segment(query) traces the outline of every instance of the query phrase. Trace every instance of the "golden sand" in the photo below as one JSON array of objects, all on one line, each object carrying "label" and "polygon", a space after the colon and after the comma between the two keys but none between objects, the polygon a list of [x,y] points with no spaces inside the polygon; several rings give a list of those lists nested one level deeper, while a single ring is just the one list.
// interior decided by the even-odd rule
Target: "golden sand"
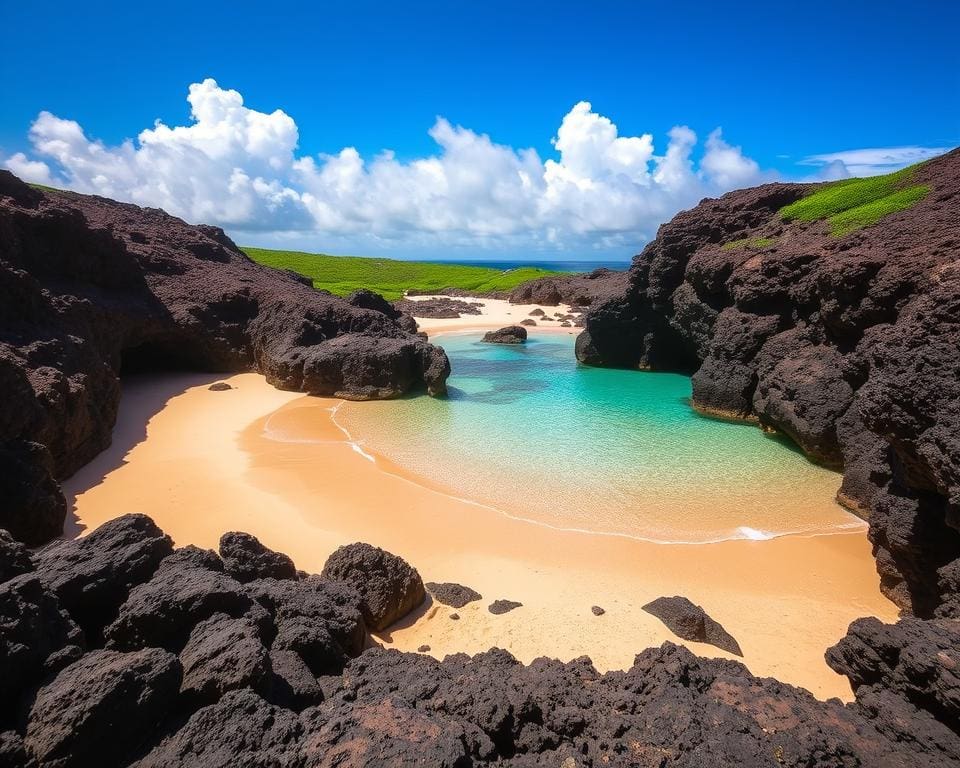
[{"label": "golden sand", "polygon": [[[740,641],[746,665],[755,673],[803,686],[820,696],[850,698],[848,683],[825,665],[822,653],[842,636],[851,620],[867,614],[894,621],[897,609],[881,596],[869,545],[863,533],[696,545],[661,545],[599,535],[563,532],[516,520],[431,489],[382,462],[371,461],[349,443],[330,417],[336,401],[277,391],[255,373],[227,378],[235,390],[209,392],[210,375],[173,375],[126,381],[113,446],[64,484],[73,512],[66,534],[75,536],[127,511],[147,513],[178,543],[214,547],[224,530],[249,530],[270,547],[290,554],[301,569],[318,572],[332,550],[343,543],[366,541],[401,555],[417,567],[425,581],[456,581],[478,590],[485,599],[459,610],[460,621],[450,619],[453,609],[433,603],[379,637],[384,644],[410,651],[425,643],[437,657],[456,652],[474,653],[499,645],[526,662],[543,655],[566,659],[588,654],[601,670],[629,667],[636,652],[667,640],[679,642],[660,622],[641,610],[641,605],[661,595],[684,595],[702,606]],[[285,417],[315,421],[310,432],[326,442],[294,443],[271,441],[264,427],[277,410]],[[498,597],[521,601],[523,608],[493,617],[485,607]],[[685,643],[700,655],[732,657],[708,645]],[[590,612],[595,604],[607,612],[598,618]]]}]

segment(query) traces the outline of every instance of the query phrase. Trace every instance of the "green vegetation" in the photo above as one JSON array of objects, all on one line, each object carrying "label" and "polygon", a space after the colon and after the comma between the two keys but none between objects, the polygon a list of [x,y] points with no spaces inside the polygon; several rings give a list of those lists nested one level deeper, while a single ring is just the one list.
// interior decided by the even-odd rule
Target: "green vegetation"
[{"label": "green vegetation", "polygon": [[876,223],[885,216],[912,207],[930,191],[928,185],[910,185],[917,166],[911,167],[883,176],[838,181],[779,210],[783,221],[814,221],[828,219],[833,235],[839,236]]},{"label": "green vegetation", "polygon": [[776,238],[755,237],[757,238],[744,238],[728,242],[721,246],[721,250],[728,251],[743,248],[760,249],[768,247],[774,244]]},{"label": "green vegetation", "polygon": [[532,279],[564,273],[526,267],[504,271],[488,267],[408,261],[375,258],[336,256],[244,247],[243,251],[254,261],[274,268],[291,270],[312,279],[315,288],[327,290],[338,295],[346,295],[360,288],[367,288],[381,294],[388,300],[400,299],[406,291],[426,292],[455,288],[479,292],[506,291]]}]

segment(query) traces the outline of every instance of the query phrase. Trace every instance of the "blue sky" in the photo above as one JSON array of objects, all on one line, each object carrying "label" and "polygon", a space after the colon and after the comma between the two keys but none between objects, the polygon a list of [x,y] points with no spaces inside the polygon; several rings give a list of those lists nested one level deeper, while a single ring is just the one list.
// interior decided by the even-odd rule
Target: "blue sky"
[{"label": "blue sky", "polygon": [[[2,1],[0,164],[85,191],[101,191],[223,225],[240,241],[403,256],[454,253],[495,258],[522,252],[572,258],[632,253],[653,233],[658,222],[702,196],[754,181],[873,172],[923,154],[845,155],[849,150],[960,145],[960,59],[956,43],[960,2],[667,4],[497,2],[238,4],[165,2],[162,6],[130,3],[31,4]],[[208,78],[217,82],[197,96],[233,111],[228,119],[215,107],[204,136],[172,133],[155,138],[152,152],[135,157],[140,132],[160,121],[171,129],[193,125],[187,88]],[[243,130],[259,131],[259,116],[281,110],[290,121],[265,128],[277,145],[247,164],[251,138],[229,147],[208,144],[207,133],[222,129],[229,143],[238,109]],[[670,145],[687,153],[689,176],[666,183],[656,172]],[[161,170],[178,161],[204,175],[195,187],[174,189]],[[31,127],[43,111],[79,125],[79,133],[60,122]],[[106,165],[90,168],[89,158],[99,145],[109,153]],[[686,134],[667,135],[678,125],[692,129],[696,142]],[[395,153],[389,163],[375,164],[384,149]],[[217,161],[197,164],[197,150]],[[223,96],[232,89],[244,105]],[[567,138],[554,145],[564,124]],[[135,140],[128,155],[121,142]]]}]

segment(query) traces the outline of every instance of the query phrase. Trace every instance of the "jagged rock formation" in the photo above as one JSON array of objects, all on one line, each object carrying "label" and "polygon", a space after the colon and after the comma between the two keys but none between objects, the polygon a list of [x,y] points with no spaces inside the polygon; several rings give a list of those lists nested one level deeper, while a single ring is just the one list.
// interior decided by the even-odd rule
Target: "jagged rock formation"
[{"label": "jagged rock formation", "polygon": [[783,221],[778,211],[811,191],[809,185],[773,184],[731,193],[676,216],[633,262],[624,291],[592,305],[577,343],[577,358],[588,364],[676,370],[693,374],[693,403],[705,413],[751,420],[789,436],[814,460],[845,471],[839,499],[868,518],[883,592],[915,616],[960,616],[960,265],[960,149],[917,167],[912,183],[929,185],[931,191],[912,208],[888,215],[874,225],[837,238],[826,221]]},{"label": "jagged rock formation", "polygon": [[[893,626],[861,619],[827,656],[832,667],[849,676],[856,690],[856,703],[820,702],[803,690],[752,675],[738,662],[702,659],[671,643],[641,652],[628,671],[599,674],[585,657],[566,663],[542,658],[525,667],[503,650],[442,660],[370,647],[361,593],[349,586],[320,577],[232,579],[215,552],[189,547],[167,551],[158,562],[150,555],[166,537],[141,515],[112,520],[93,533],[107,553],[69,541],[44,552],[47,571],[75,590],[89,582],[96,593],[121,600],[103,620],[109,628],[86,638],[78,625],[91,622],[82,602],[65,606],[39,573],[28,571],[0,583],[0,766],[139,766],[270,766],[300,768],[331,765],[372,766],[659,766],[667,767],[746,766],[945,768],[960,762],[960,622],[905,619]],[[357,578],[368,564],[372,581],[381,578],[376,560],[353,559]],[[136,564],[123,566],[123,549]]]},{"label": "jagged rock formation", "polygon": [[393,397],[418,388],[442,395],[450,366],[443,352],[412,333],[416,324],[373,293],[361,292],[346,301],[314,290],[293,277],[252,263],[218,228],[189,225],[161,211],[65,192],[44,192],[25,185],[8,172],[0,171],[0,397],[0,523],[18,539],[35,546],[60,533],[67,508],[57,485],[109,445],[120,395],[119,376],[122,370],[178,368],[216,372],[259,371],[279,388],[358,399]]},{"label": "jagged rock formation", "polygon": [[556,306],[560,304],[567,304],[574,308],[584,308],[620,294],[627,288],[628,272],[600,268],[588,273],[539,278],[523,284],[512,290],[508,296],[510,303],[521,304],[539,304],[547,306]]},{"label": "jagged rock formation", "polygon": [[438,319],[449,319],[458,318],[464,315],[480,315],[482,311],[480,303],[445,297],[434,297],[420,300],[402,299],[393,302],[393,306],[398,310],[416,317]]}]

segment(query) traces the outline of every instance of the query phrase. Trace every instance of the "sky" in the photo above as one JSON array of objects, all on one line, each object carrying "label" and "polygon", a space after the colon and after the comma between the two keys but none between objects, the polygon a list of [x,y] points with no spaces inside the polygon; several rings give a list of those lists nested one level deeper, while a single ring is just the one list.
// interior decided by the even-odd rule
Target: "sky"
[{"label": "sky", "polygon": [[28,3],[0,0],[0,165],[29,180],[163,208],[190,221],[221,225],[240,244],[405,258],[624,259],[641,249],[662,222],[705,197],[765,181],[823,180],[886,172],[960,145],[960,2],[716,2],[439,2],[183,3]]}]

